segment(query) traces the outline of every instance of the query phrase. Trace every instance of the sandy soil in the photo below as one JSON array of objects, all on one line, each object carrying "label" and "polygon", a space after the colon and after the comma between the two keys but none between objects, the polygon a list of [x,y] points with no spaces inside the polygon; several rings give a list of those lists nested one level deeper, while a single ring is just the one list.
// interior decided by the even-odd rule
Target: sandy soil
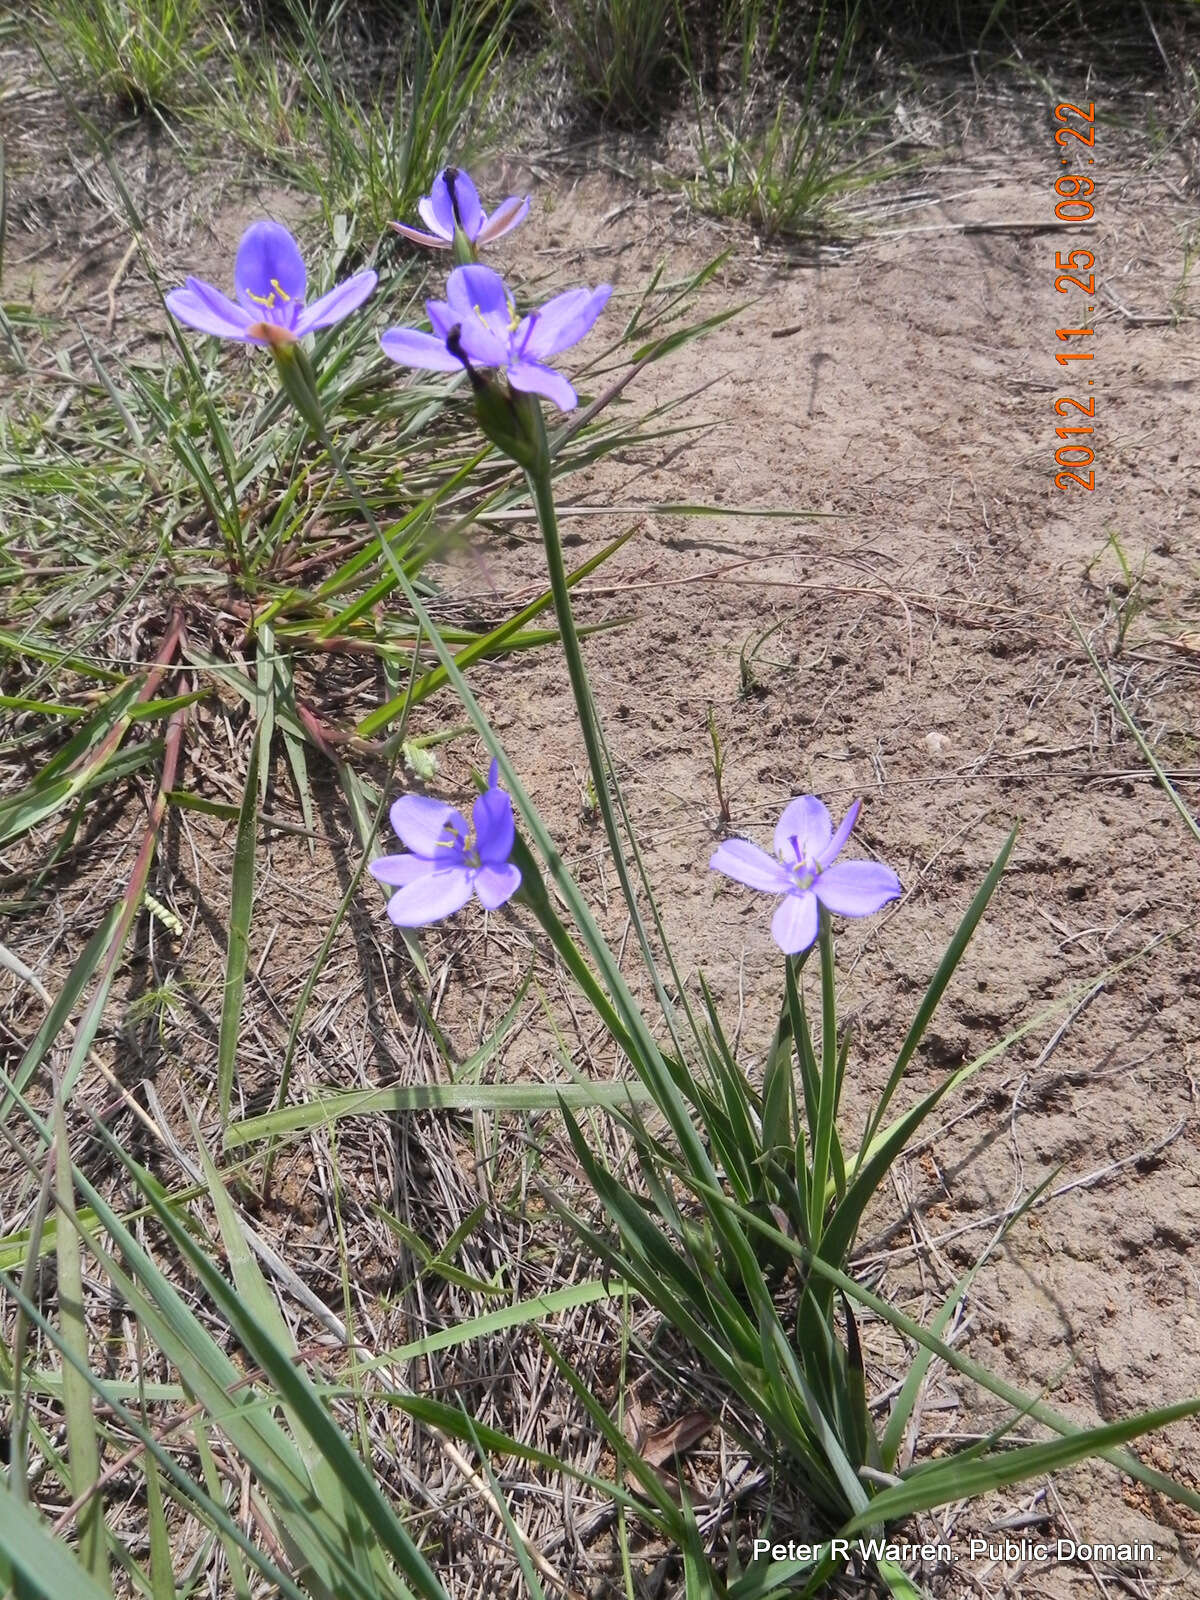
[{"label": "sandy soil", "polygon": [[[1086,1421],[1200,1393],[1200,1171],[1196,1135],[1200,978],[1195,921],[1200,855],[1106,698],[1071,622],[1076,618],[1193,808],[1197,802],[1197,436],[1191,395],[1200,379],[1187,274],[1195,214],[1172,158],[1149,162],[1133,140],[1100,141],[1095,223],[1056,227],[1051,186],[1061,169],[1040,110],[977,118],[961,154],[876,213],[871,237],[800,260],[702,222],[648,190],[570,173],[539,186],[536,216],[503,257],[529,279],[608,281],[631,296],[664,253],[678,273],[732,245],[733,255],[705,293],[704,310],[746,301],[744,313],[640,381],[639,403],[706,387],[687,412],[707,427],[604,465],[572,497],[605,513],[568,522],[574,556],[637,524],[636,538],[581,594],[582,619],[629,618],[587,648],[614,755],[681,968],[706,970],[753,1060],[770,1034],[780,973],[762,904],[706,871],[721,821],[705,726],[710,707],[726,753],[727,828],[764,841],[787,798],[816,791],[838,812],[863,797],[858,843],[900,871],[907,895],[883,918],[842,930],[843,1003],[858,1019],[848,1115],[869,1103],[945,943],[1014,821],[1022,826],[1008,873],[911,1077],[913,1093],[1054,1005],[1056,1011],[980,1073],[905,1167],[861,1257],[907,1310],[929,1314],[1021,1195],[1057,1169],[1048,1198],[983,1268],[959,1337],[972,1356]],[[1099,1467],[923,1520],[922,1536],[950,1538],[956,1559],[917,1570],[933,1595],[1200,1594],[1200,1527]],[[479,672],[480,692],[579,878],[622,933],[562,671],[547,653]],[[296,1091],[435,1072],[426,1035],[397,1038],[386,987],[400,957],[365,900],[318,990],[305,1032]],[[194,973],[197,999],[155,1067],[162,1104],[177,1109],[213,1071],[212,1021],[229,839],[195,822],[169,848],[155,892],[183,911],[192,932],[175,970]],[[254,1005],[264,1073],[241,1084],[250,1103],[283,1039],[307,951],[335,909],[346,879],[281,838],[265,854]],[[523,964],[528,937],[503,918],[486,933],[432,932],[425,944],[453,1039],[465,1056]],[[490,536],[446,574],[452,593],[493,599],[542,584],[533,525]],[[1085,247],[1097,256],[1093,389],[1054,362],[1080,296],[1055,293],[1054,251]],[[965,1557],[968,1538],[1000,1528],[1011,1538],[1151,1543],[1155,1558],[1124,1566]],[[1055,397],[1095,395],[1096,492],[1063,492],[1054,483]],[[928,1396],[919,1449],[936,1450],[992,1425],[994,1412],[959,1384],[939,1379]],[[67,923],[95,920],[114,861],[110,834],[61,887]],[[1175,1426],[1142,1453],[1195,1486],[1200,1429]],[[826,516],[683,518],[653,508],[686,500]],[[523,1027],[498,1070],[556,1070],[544,1038]],[[308,1237],[301,1172],[278,1187],[281,1236]],[[392,1262],[359,1262],[382,1339]],[[437,1181],[393,1151],[387,1175],[427,1184],[436,1211]],[[19,251],[41,272],[36,215],[9,204],[36,244]],[[41,973],[60,977],[71,939],[56,937]],[[114,245],[91,280],[98,304],[123,245]],[[875,1389],[892,1383],[891,1355],[878,1345]],[[357,1164],[365,1198],[379,1172],[368,1151]],[[243,220],[230,214],[215,232],[228,245]],[[1108,537],[1118,539],[1136,579],[1125,579]],[[379,989],[363,988],[356,937]],[[39,939],[15,940],[32,965]]]},{"label": "sandy soil", "polygon": [[[946,1291],[1016,1197],[1059,1168],[1050,1197],[984,1271],[973,1299],[969,1349],[1031,1391],[1046,1385],[1074,1415],[1110,1417],[1196,1391],[1200,1378],[1199,1281],[1190,1255],[1200,1219],[1200,1166],[1196,1147],[1198,851],[1115,716],[1073,628],[1076,618],[1186,795],[1196,796],[1196,558],[1190,527],[1197,434],[1185,400],[1197,377],[1182,249],[1193,223],[1168,168],[1103,152],[1095,222],[1054,228],[1055,147],[1023,142],[1009,130],[1003,163],[981,129],[961,162],[929,183],[939,198],[896,218],[834,264],[801,266],[742,244],[710,301],[750,300],[749,308],[655,380],[661,397],[705,379],[703,437],[636,474],[612,468],[597,487],[614,502],[699,500],[836,513],[831,521],[776,523],[731,515],[714,524],[646,513],[620,579],[587,615],[634,611],[631,627],[588,648],[617,759],[681,966],[701,965],[760,1051],[773,1020],[779,965],[757,897],[716,886],[705,865],[720,819],[705,723],[711,706],[724,747],[731,829],[766,842],[780,807],[793,793],[820,792],[836,812],[863,796],[859,843],[898,868],[908,895],[881,923],[845,929],[846,989],[859,1023],[856,1082],[868,1100],[948,937],[1014,821],[1021,831],[1005,880],[912,1077],[921,1088],[1057,1002],[1062,1009],[989,1067],[896,1184],[910,1219],[878,1244],[893,1289],[913,1289],[904,1264],[924,1245],[920,1296]],[[1193,1593],[1196,1526],[1091,1468],[1031,1504],[1021,1537],[1153,1543],[1145,1593],[1167,1578]],[[693,260],[719,241],[651,199],[597,230],[614,203],[607,187],[585,180],[555,201],[553,253],[584,279],[627,285],[667,246]],[[510,740],[552,812],[566,772],[584,773],[561,681],[541,664],[503,671]],[[1068,298],[1055,292],[1054,253],[1084,246],[1097,256],[1094,390],[1054,363]],[[946,1595],[1007,1583],[1017,1595],[1102,1593],[1095,1570],[983,1559],[944,1574]],[[1096,394],[1096,491],[1066,493],[1053,484],[1057,396]],[[1181,1425],[1145,1451],[1192,1482],[1199,1433]],[[994,1507],[944,1518],[957,1558]],[[1131,604],[1109,534],[1137,573],[1136,615],[1119,645],[1118,612]],[[1168,933],[1175,936],[1101,986],[1104,972]],[[576,822],[583,856],[601,849]],[[581,555],[602,531],[584,522]]]}]

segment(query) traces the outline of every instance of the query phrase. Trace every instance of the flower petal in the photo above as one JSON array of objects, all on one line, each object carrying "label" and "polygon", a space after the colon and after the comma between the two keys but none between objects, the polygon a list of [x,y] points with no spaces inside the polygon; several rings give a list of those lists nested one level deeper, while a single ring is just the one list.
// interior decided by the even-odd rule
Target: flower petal
[{"label": "flower petal", "polygon": [[430,195],[418,201],[418,210],[422,219],[431,230],[441,234],[449,240],[453,238],[455,223],[452,203],[444,172],[439,172],[432,183]]},{"label": "flower petal", "polygon": [[532,324],[525,335],[523,353],[535,360],[543,360],[568,348],[581,340],[596,321],[612,293],[611,286],[601,286],[594,290],[576,289],[554,297],[529,319]]},{"label": "flower petal", "polygon": [[724,840],[717,848],[710,859],[709,867],[755,890],[773,894],[787,894],[793,887],[791,876],[781,864],[752,842],[741,839]]},{"label": "flower petal", "polygon": [[512,897],[521,886],[522,878],[520,870],[509,862],[501,865],[486,865],[477,872],[474,879],[474,890],[483,905],[490,910],[494,910]]},{"label": "flower petal", "polygon": [[458,320],[446,301],[430,300],[426,302],[426,311],[429,318],[434,336],[444,342]]},{"label": "flower petal", "polygon": [[399,364],[426,370],[447,372],[462,371],[462,363],[448,351],[443,341],[429,334],[413,329],[397,328],[385,332],[379,339],[386,356]]},{"label": "flower petal", "polygon": [[411,854],[399,854],[380,857],[368,864],[368,872],[379,882],[400,888],[437,869],[437,865],[424,857]]},{"label": "flower petal", "polygon": [[781,950],[788,955],[798,954],[809,948],[816,938],[818,931],[818,906],[816,897],[810,890],[787,894],[777,908],[772,919],[772,937]]},{"label": "flower petal", "polygon": [[184,288],[170,291],[165,297],[165,303],[170,313],[179,321],[206,334],[251,343],[248,331],[255,319],[241,307],[210,285],[190,276]]},{"label": "flower petal", "polygon": [[530,206],[530,197],[513,196],[508,198],[499,205],[479,231],[476,242],[480,244],[491,243],[519,225],[527,216]]},{"label": "flower petal", "polygon": [[373,270],[367,269],[356,274],[331,290],[303,310],[296,319],[294,331],[298,337],[310,331],[337,323],[357,309],[372,294],[377,282],[377,275]]},{"label": "flower petal", "polygon": [[487,866],[496,867],[507,862],[514,845],[515,829],[511,799],[505,791],[497,787],[491,787],[475,800],[473,810],[476,846],[480,860]]},{"label": "flower petal", "polygon": [[815,859],[823,869],[831,864],[841,852],[857,819],[861,805],[861,801],[856,800],[852,805],[828,844],[818,851]]},{"label": "flower petal", "polygon": [[395,231],[411,241],[424,247],[445,250],[450,248],[452,241],[443,238],[433,232],[426,232],[408,225],[396,222],[392,222],[388,225]]},{"label": "flower petal", "polygon": [[387,907],[388,916],[395,925],[402,927],[414,927],[426,925],[456,912],[471,898],[474,871],[464,866],[452,866],[428,872],[399,890],[390,900]]},{"label": "flower petal", "polygon": [[826,807],[817,797],[809,795],[794,799],[785,809],[774,833],[774,849],[779,858],[790,863],[796,859],[792,839],[796,838],[801,854],[811,860],[815,860],[822,849],[828,846],[833,833],[832,820]]},{"label": "flower petal", "polygon": [[244,233],[236,257],[234,279],[237,298],[255,317],[264,318],[265,313],[275,313],[269,319],[290,326],[306,295],[306,272],[296,241],[285,226],[270,220],[253,223]]},{"label": "flower petal", "polygon": [[855,860],[836,863],[821,873],[813,885],[813,891],[830,911],[843,916],[858,917],[874,914],[884,905],[902,894],[902,887],[896,874],[889,868],[877,862]]},{"label": "flower petal", "polygon": [[513,322],[512,301],[501,277],[490,268],[474,264],[453,269],[447,281],[446,302],[453,317],[462,327],[464,349],[482,365],[497,367],[505,364],[510,346]]},{"label": "flower petal", "polygon": [[[467,824],[459,811],[444,802],[423,795],[407,794],[394,801],[390,811],[390,819],[394,831],[410,851],[429,860],[451,862],[461,857],[467,834]],[[458,839],[457,851],[453,847],[451,829]]]},{"label": "flower petal", "polygon": [[535,362],[523,360],[508,366],[507,374],[513,389],[539,394],[549,399],[562,411],[574,409],[578,402],[576,391],[565,377],[555,370]]},{"label": "flower petal", "polygon": [[512,301],[501,275],[489,267],[476,262],[456,267],[449,275],[447,282],[446,299],[457,316],[465,316],[475,312],[485,317],[494,316],[502,320],[506,329],[511,319]]},{"label": "flower petal", "polygon": [[459,343],[467,360],[475,366],[498,369],[506,365],[509,353],[507,341],[500,338],[478,318],[473,317],[465,322],[455,319],[447,333],[447,340],[452,331],[457,330]]},{"label": "flower petal", "polygon": [[476,187],[468,174],[460,168],[446,168],[439,178],[445,185],[452,232],[455,219],[469,240],[474,241],[478,236],[485,222],[485,216]]},{"label": "flower petal", "polygon": [[[418,203],[418,213],[432,233],[442,238],[448,247],[453,241],[453,220],[448,195],[440,177],[435,180],[431,195],[420,199]],[[438,206],[435,202],[439,194],[439,183],[444,204],[445,213],[450,220],[448,225],[444,224],[439,213]]]}]

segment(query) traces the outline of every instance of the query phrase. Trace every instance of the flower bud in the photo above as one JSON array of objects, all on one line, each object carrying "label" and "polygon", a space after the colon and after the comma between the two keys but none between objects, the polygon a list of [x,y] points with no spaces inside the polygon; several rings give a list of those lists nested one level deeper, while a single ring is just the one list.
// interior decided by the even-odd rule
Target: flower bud
[{"label": "flower bud", "polygon": [[326,424],[318,393],[316,376],[309,358],[299,343],[272,343],[271,350],[283,390],[319,441],[326,437]]}]

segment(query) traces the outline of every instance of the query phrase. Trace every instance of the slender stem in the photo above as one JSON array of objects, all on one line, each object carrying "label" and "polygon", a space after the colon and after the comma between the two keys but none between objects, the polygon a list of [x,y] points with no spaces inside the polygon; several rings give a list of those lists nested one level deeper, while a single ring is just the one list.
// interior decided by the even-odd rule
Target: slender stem
[{"label": "slender stem", "polygon": [[810,1228],[814,1251],[819,1246],[823,1231],[836,1105],[838,1068],[836,1026],[836,1001],[833,936],[829,914],[822,905],[819,910],[819,936],[822,1000],[821,1070],[817,1120],[813,1141],[813,1176],[810,1194]]},{"label": "slender stem", "polygon": [[575,624],[566,569],[559,535],[549,452],[540,407],[535,406],[539,447],[536,463],[526,474],[533,497],[546,555],[552,595],[572,693],[575,700],[597,802],[627,904],[637,921],[636,907],[609,787],[609,778],[599,731],[598,717]]}]

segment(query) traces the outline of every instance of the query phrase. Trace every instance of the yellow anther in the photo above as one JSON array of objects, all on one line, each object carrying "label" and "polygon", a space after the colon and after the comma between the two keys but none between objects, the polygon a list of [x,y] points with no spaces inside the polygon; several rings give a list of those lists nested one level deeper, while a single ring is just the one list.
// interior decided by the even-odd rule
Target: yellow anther
[{"label": "yellow anther", "polygon": [[248,289],[246,291],[247,297],[255,303],[268,309],[273,309],[275,305],[276,293],[284,303],[289,303],[291,298],[280,284],[277,278],[272,278],[271,283],[272,292],[265,297],[256,294]]},{"label": "yellow anther", "polygon": [[[520,318],[514,305],[509,302],[509,331],[515,331],[519,325]],[[475,304],[472,309],[479,320],[484,326],[488,326],[487,320],[478,304]]]}]

